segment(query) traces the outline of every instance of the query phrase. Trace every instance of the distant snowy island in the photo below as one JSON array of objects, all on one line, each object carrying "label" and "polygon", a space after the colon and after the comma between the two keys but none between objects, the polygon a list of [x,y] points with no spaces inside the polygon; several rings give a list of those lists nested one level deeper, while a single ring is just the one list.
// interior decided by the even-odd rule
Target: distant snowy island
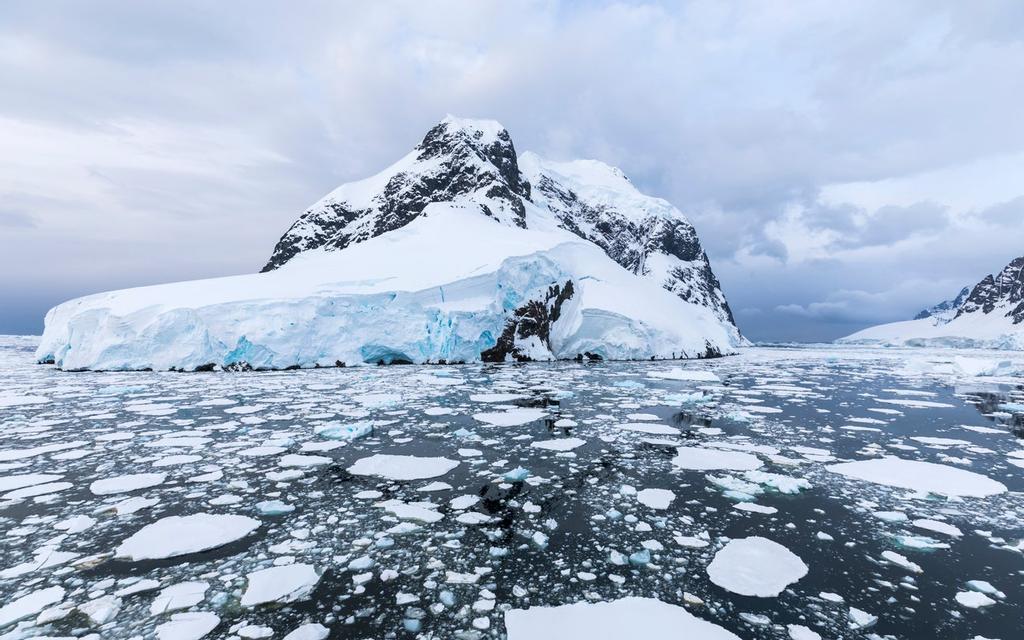
[{"label": "distant snowy island", "polygon": [[307,210],[282,236],[261,273],[130,289],[93,295],[65,302],[49,311],[36,359],[69,370],[134,370],[277,369],[369,364],[578,359],[656,359],[713,357],[729,353],[746,344],[694,229],[684,215],[667,201],[641,194],[619,169],[591,160],[552,163],[528,152],[518,156],[508,132],[498,122],[448,117],[432,128],[413,151],[377,175],[339,187]]},{"label": "distant snowy island", "polygon": [[921,312],[913,320],[884,324],[868,328],[840,339],[838,343],[898,346],[926,346],[1024,350],[1024,256],[1015,259],[996,275],[988,275],[972,288],[964,288],[956,297]]}]

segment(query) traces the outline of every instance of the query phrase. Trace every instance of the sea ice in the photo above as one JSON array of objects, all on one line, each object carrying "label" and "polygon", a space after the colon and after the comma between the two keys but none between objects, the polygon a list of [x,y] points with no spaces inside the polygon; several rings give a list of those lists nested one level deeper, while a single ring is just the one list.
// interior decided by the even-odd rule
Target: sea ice
[{"label": "sea ice", "polygon": [[639,502],[653,509],[663,510],[668,508],[676,496],[674,492],[666,489],[650,488],[641,490],[636,493],[636,497]]},{"label": "sea ice", "polygon": [[663,371],[657,371],[649,373],[647,377],[657,379],[720,383],[721,379],[714,373],[710,371],[699,369],[686,369],[677,367]]},{"label": "sea ice", "polygon": [[329,635],[329,630],[321,624],[315,623],[308,623],[299,626],[284,636],[283,640],[325,640]]},{"label": "sea ice", "polygon": [[493,426],[518,426],[539,420],[543,418],[547,415],[544,410],[535,408],[514,408],[506,411],[496,412],[487,412],[477,413],[473,415],[474,419]]},{"label": "sea ice", "polygon": [[939,464],[893,457],[834,464],[827,466],[827,470],[849,477],[885,485],[922,492],[957,497],[984,497],[1006,492],[1006,486],[1000,482],[974,472]]},{"label": "sea ice", "polygon": [[247,587],[241,599],[241,606],[246,607],[253,607],[260,604],[273,602],[280,603],[289,603],[307,598],[313,591],[320,579],[320,575],[312,565],[299,563],[277,566],[252,572],[247,575]]},{"label": "sea ice", "polygon": [[160,473],[142,473],[138,474],[130,474],[97,480],[90,484],[90,491],[95,495],[108,495],[133,491],[162,484],[166,478],[166,474]]},{"label": "sea ice", "polygon": [[406,455],[375,454],[358,460],[348,468],[349,472],[355,475],[370,475],[393,480],[413,480],[431,478],[441,476],[459,466],[460,462],[442,457],[425,457]]},{"label": "sea ice", "polygon": [[509,610],[505,614],[505,623],[508,640],[583,640],[641,638],[645,640],[677,640],[681,638],[699,638],[703,640],[740,640],[737,636],[717,625],[694,616],[682,607],[649,598],[628,597],[619,600],[604,602],[581,602],[559,606]]},{"label": "sea ice", "polygon": [[732,451],[724,451],[695,447],[680,447],[676,449],[677,455],[671,460],[672,464],[679,468],[689,470],[739,470],[743,471],[757,469],[762,466],[762,462],[755,456],[748,453]]},{"label": "sea ice", "polygon": [[220,624],[220,619],[217,615],[207,612],[186,612],[172,615],[170,621],[158,625],[155,630],[158,640],[198,640],[206,635]]},{"label": "sea ice", "polygon": [[175,610],[188,608],[200,603],[204,598],[206,592],[209,588],[209,583],[204,581],[189,581],[172,585],[161,590],[149,607],[151,615],[156,615]]},{"label": "sea ice", "polygon": [[34,591],[9,602],[0,607],[0,629],[7,625],[37,614],[46,607],[62,601],[64,597],[65,591],[62,587],[54,586]]},{"label": "sea ice", "polygon": [[563,438],[540,441],[535,441],[531,443],[531,447],[555,451],[570,451],[583,445],[587,442],[579,438],[569,437],[571,438]]},{"label": "sea ice", "polygon": [[682,432],[677,428],[666,425],[662,425],[645,423],[624,423],[616,427],[623,430],[656,435],[678,435]]},{"label": "sea ice", "polygon": [[970,608],[974,609],[987,607],[995,604],[997,602],[983,593],[976,591],[964,591],[956,593],[955,598],[956,602],[966,608]]},{"label": "sea ice", "polygon": [[808,567],[799,557],[780,544],[759,536],[729,540],[715,556],[706,571],[713,583],[732,592],[747,596],[770,597],[778,596],[787,586],[803,578],[808,573]]},{"label": "sea ice", "polygon": [[159,559],[199,552],[219,547],[247,536],[260,526],[260,521],[245,516],[202,513],[185,516],[169,516],[145,526],[122,542],[115,551],[115,557],[133,560]]}]

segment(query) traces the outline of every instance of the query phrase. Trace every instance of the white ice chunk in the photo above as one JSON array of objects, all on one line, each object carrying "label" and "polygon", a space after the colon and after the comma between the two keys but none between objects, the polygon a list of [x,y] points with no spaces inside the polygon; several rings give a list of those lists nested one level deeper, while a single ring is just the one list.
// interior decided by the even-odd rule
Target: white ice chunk
[{"label": "white ice chunk", "polygon": [[894,487],[935,494],[958,497],[984,497],[1006,492],[1008,488],[1002,483],[977,473],[949,466],[934,463],[890,457],[827,465],[826,470],[849,477]]},{"label": "white ice chunk", "polygon": [[759,536],[729,540],[715,556],[706,571],[713,583],[735,593],[749,596],[776,597],[789,585],[799,580],[807,574],[809,568],[799,557],[780,544]]},{"label": "white ice chunk", "polygon": [[733,451],[724,451],[694,447],[678,447],[676,456],[670,462],[678,468],[689,470],[740,470],[744,471],[757,469],[762,466],[762,462],[754,455],[748,453]]},{"label": "white ice chunk", "polygon": [[474,419],[493,426],[518,426],[539,420],[543,418],[547,415],[544,410],[535,408],[519,408],[517,407],[506,411],[496,412],[487,412],[477,413],[473,415]]},{"label": "white ice chunk", "polygon": [[406,455],[375,454],[358,460],[348,468],[349,472],[355,475],[371,475],[393,480],[410,480],[423,479],[442,476],[461,464],[457,461],[442,457],[425,457]]},{"label": "white ice chunk", "polygon": [[151,615],[156,615],[172,611],[191,607],[202,602],[209,587],[209,583],[202,581],[188,581],[172,585],[161,590],[149,607]]},{"label": "white ice chunk", "polygon": [[220,624],[220,619],[217,615],[207,612],[189,612],[173,614],[170,621],[157,626],[155,630],[158,640],[198,640],[206,635]]},{"label": "white ice chunk", "polygon": [[160,559],[209,550],[243,538],[251,533],[261,525],[260,521],[245,516],[199,513],[187,516],[169,516],[145,526],[120,544],[115,551],[115,557],[133,560]]},{"label": "white ice chunk", "polygon": [[663,510],[668,508],[676,496],[674,492],[666,489],[649,488],[641,490],[636,493],[636,498],[640,503],[653,509]]},{"label": "white ice chunk", "polygon": [[0,609],[0,628],[37,614],[45,608],[63,600],[65,591],[62,587],[55,586],[35,591],[6,603]]},{"label": "white ice chunk", "polygon": [[96,495],[109,495],[128,492],[151,487],[161,484],[166,480],[166,474],[160,473],[142,473],[138,474],[129,474],[107,478],[95,481],[90,484],[90,491]]},{"label": "white ice chunk", "polygon": [[629,597],[609,602],[584,602],[552,607],[532,607],[528,609],[513,609],[505,612],[505,624],[508,640],[584,640],[641,638],[645,640],[678,640],[683,637],[704,640],[739,640],[737,636],[717,625],[694,616],[682,607],[669,604],[652,598]]},{"label": "white ice chunk", "polygon": [[570,451],[583,445],[587,442],[579,438],[570,437],[540,441],[535,441],[531,443],[531,447],[555,451]]},{"label": "white ice chunk", "polygon": [[241,605],[246,608],[269,602],[287,603],[305,599],[312,593],[320,579],[320,575],[313,565],[297,563],[288,565],[277,566],[249,573],[247,577],[248,582],[246,590],[241,599]]}]

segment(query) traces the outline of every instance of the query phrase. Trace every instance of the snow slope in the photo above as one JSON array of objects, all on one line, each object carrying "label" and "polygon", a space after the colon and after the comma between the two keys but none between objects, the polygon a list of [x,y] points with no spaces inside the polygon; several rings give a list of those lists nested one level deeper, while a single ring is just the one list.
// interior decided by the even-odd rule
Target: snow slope
[{"label": "snow slope", "polygon": [[874,326],[837,340],[841,344],[877,344],[891,346],[924,346],[1024,350],[1024,256],[1014,260],[996,276],[988,275],[973,288],[967,296],[963,292],[953,301],[941,304],[918,315],[917,319]]},{"label": "snow slope", "polygon": [[341,186],[311,207],[284,233],[262,273],[108,292],[69,301],[49,311],[37,358],[65,369],[205,369],[218,367],[268,369],[368,363],[536,360],[581,357],[616,359],[699,357],[728,353],[744,343],[692,226],[679,211],[663,200],[642,195],[618,170],[593,160],[551,164],[529,153],[518,158],[507,131],[499,123],[448,117],[431,130],[413,152],[374,177]]},{"label": "snow slope", "polygon": [[562,230],[538,231],[507,227],[461,206],[431,203],[427,214],[399,229],[339,251],[312,250],[267,273],[185,282],[104,293],[69,301],[49,311],[37,358],[54,361],[63,369],[193,369],[210,364],[270,369],[400,361],[474,361],[494,345],[505,329],[507,317],[527,301],[541,299],[553,284],[571,282],[574,290],[549,328],[547,342],[532,335],[523,340],[522,351],[535,359],[568,358],[588,352],[610,359],[695,356],[711,349],[730,351],[731,335],[710,309],[685,302],[651,281],[639,279],[606,256],[598,247]]}]

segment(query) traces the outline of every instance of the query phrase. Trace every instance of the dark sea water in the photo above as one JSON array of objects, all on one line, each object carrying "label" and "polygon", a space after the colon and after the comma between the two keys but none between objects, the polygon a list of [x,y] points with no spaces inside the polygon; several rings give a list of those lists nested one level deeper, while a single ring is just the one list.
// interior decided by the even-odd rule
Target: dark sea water
[{"label": "dark sea water", "polygon": [[[270,373],[65,373],[33,364],[29,341],[5,339],[0,346],[0,487],[30,473],[60,477],[23,481],[52,490],[22,497],[9,486],[0,493],[0,602],[8,604],[39,590],[61,586],[64,610],[1,627],[11,638],[41,636],[151,637],[178,612],[210,612],[220,620],[207,637],[282,637],[303,623],[321,623],[336,638],[501,638],[506,610],[638,596],[661,599],[745,638],[789,638],[788,624],[803,625],[826,638],[1021,638],[1024,619],[1024,355],[926,350],[756,348],[734,357],[692,362],[367,367]],[[115,548],[142,528],[170,516],[199,514],[240,514],[259,521],[255,531],[210,550],[145,561],[114,557]],[[743,596],[709,580],[707,566],[729,540],[763,536],[796,554],[808,571],[775,597]],[[1000,482],[1007,490],[985,497],[935,495],[844,476],[828,469],[832,464],[889,456],[961,469]],[[293,601],[242,606],[252,571],[295,564],[310,564],[320,577]],[[349,472],[355,461],[378,454],[445,458],[458,465],[438,476],[407,481]],[[673,464],[679,446],[739,454],[771,477],[806,481],[784,493],[740,469],[693,470]],[[195,602],[173,612],[150,613],[159,590],[187,580],[208,583]],[[155,472],[165,475],[154,486],[96,495],[94,481]],[[964,607],[956,595],[976,593],[984,580],[997,590],[987,607]],[[675,495],[666,509],[651,508],[636,497],[644,489],[669,489]],[[854,628],[851,607],[878,618],[870,627]],[[294,509],[276,516],[256,506],[274,499]],[[156,581],[154,590],[116,596],[141,579]],[[107,604],[108,620],[89,619],[90,600]],[[915,519],[952,526],[959,536],[916,526]],[[338,433],[354,425],[370,433],[349,441]],[[649,425],[668,433],[651,435],[621,425]],[[532,446],[554,439],[571,451]],[[161,638],[182,637],[180,628],[164,627]]]}]

